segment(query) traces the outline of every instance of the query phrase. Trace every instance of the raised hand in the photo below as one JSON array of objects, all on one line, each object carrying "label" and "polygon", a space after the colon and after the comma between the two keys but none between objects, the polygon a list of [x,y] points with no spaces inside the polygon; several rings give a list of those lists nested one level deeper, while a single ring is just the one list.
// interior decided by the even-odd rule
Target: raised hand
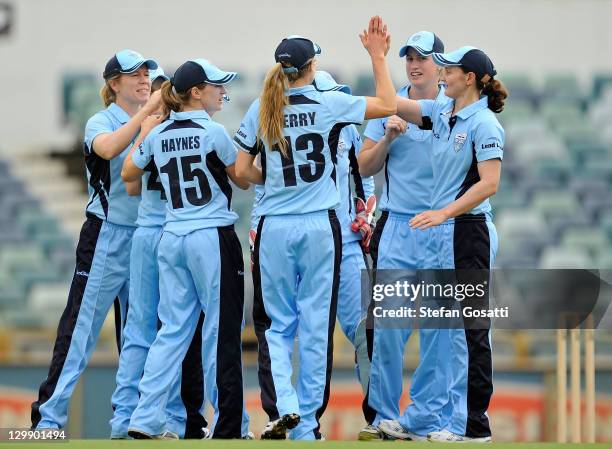
[{"label": "raised hand", "polygon": [[161,90],[159,90],[150,95],[150,97],[143,107],[146,111],[148,115],[155,114],[160,108],[161,104]]},{"label": "raised hand", "polygon": [[363,31],[359,36],[364,47],[372,57],[375,56],[385,56],[389,50],[390,46],[390,36],[388,33],[387,26],[380,16],[375,16],[370,19],[368,29]]},{"label": "raised hand", "polygon": [[141,125],[141,136],[144,137],[154,128],[165,120],[164,116],[160,114],[156,115],[150,115],[144,119]]}]

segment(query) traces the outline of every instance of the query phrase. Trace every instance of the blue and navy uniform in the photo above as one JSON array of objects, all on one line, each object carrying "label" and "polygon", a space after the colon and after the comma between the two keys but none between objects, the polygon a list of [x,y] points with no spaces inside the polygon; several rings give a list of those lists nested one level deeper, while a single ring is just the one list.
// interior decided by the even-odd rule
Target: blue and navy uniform
[{"label": "blue and navy uniform", "polygon": [[[344,334],[355,347],[357,374],[365,393],[369,376],[370,361],[368,357],[364,323],[359,300],[361,294],[360,283],[361,270],[367,267],[363,252],[359,243],[362,234],[352,231],[351,224],[356,217],[355,206],[355,196],[365,200],[374,194],[374,177],[362,177],[359,172],[357,160],[362,144],[361,138],[357,129],[353,124],[342,129],[338,144],[337,163],[338,184],[340,191],[341,200],[340,205],[335,209],[340,225],[343,245],[337,308],[337,317]],[[264,185],[256,185],[253,208],[251,215],[251,229],[256,230],[259,223],[259,216],[256,212],[257,205],[264,193]],[[353,179],[354,191],[351,187],[351,174]]]},{"label": "blue and navy uniform", "polygon": [[[375,268],[410,270],[427,268],[426,259],[426,250],[430,232],[413,229],[408,224],[413,216],[431,208],[431,196],[434,184],[434,178],[431,158],[432,132],[410,124],[406,132],[393,140],[389,147],[384,169],[385,183],[382,190],[380,205],[382,213],[371,242],[371,251]],[[402,389],[404,348],[412,332],[411,328],[382,328],[376,325],[370,342],[372,361],[369,389],[364,408],[368,413],[367,420],[376,425],[382,419],[397,419],[403,427],[420,436],[442,428],[443,409],[447,401],[446,385],[440,377],[440,339],[448,339],[448,330],[420,329],[420,361],[412,377],[410,393],[411,401],[404,414],[400,414],[399,405]],[[387,118],[370,121],[363,135],[367,138],[377,143],[384,137]],[[444,103],[450,101],[441,85],[437,100]],[[398,91],[397,96],[409,98],[409,84]]]},{"label": "blue and navy uniform", "polygon": [[[111,438],[121,438],[126,437],[131,416],[139,401],[138,384],[142,376],[148,351],[158,331],[159,278],[157,255],[166,215],[166,205],[165,196],[154,161],[152,159],[146,167],[141,179],[142,190],[137,221],[138,227],[133,235],[130,262],[130,300],[126,323],[123,332],[123,341],[116,378],[116,388],[111,400],[114,412],[111,421]],[[203,434],[201,429],[207,425],[201,413],[204,401],[203,380],[201,354],[201,323],[199,323],[183,365],[180,375],[171,390],[167,408],[167,428],[183,438],[202,438]]]},{"label": "blue and navy uniform", "polygon": [[[362,311],[360,299],[361,295],[361,271],[367,268],[366,261],[360,242],[362,237],[360,232],[352,232],[351,225],[356,216],[355,205],[355,197],[360,198],[365,201],[374,194],[374,177],[362,177],[359,172],[359,168],[357,160],[362,144],[362,140],[356,127],[352,125],[343,129],[339,141],[337,170],[341,201],[336,211],[341,228],[342,236],[342,256],[337,311],[337,318],[343,332],[355,348],[357,375],[365,394],[367,390],[368,381],[370,370],[370,361],[368,356],[365,324],[365,315]],[[354,193],[351,187],[351,176],[354,184]]]},{"label": "blue and navy uniform", "polygon": [[244,299],[242,249],[233,228],[237,215],[231,209],[232,190],[225,168],[234,164],[237,151],[222,125],[214,122],[204,110],[172,112],[169,119],[152,130],[132,156],[135,165],[144,170],[153,159],[167,200],[164,229],[158,248],[160,295],[158,314],[162,326],[149,350],[142,379],[139,384],[140,400],[131,418],[129,427],[152,434],[160,434],[170,426],[166,421],[166,406],[171,388],[175,383],[183,360],[194,335],[201,312],[205,315],[202,331],[202,353],[206,398],[212,406],[214,414],[211,426],[214,438],[239,438],[248,432],[248,419],[244,407],[241,360],[241,333]]},{"label": "blue and navy uniform", "polygon": [[[432,162],[434,177],[432,208],[439,210],[464,195],[479,179],[477,163],[489,160],[503,158],[504,131],[493,113],[487,106],[487,97],[483,97],[476,102],[460,110],[456,115],[452,115],[454,103],[426,100],[419,101],[423,118],[423,127],[433,129]],[[487,412],[493,390],[490,333],[489,329],[450,329],[451,361],[448,365],[449,395],[452,413],[447,429],[454,433],[471,437],[485,437],[491,435]],[[498,246],[498,237],[493,223],[490,202],[486,199],[472,210],[431,229],[431,236],[427,253],[428,264],[431,268],[446,269],[490,269],[493,265]]]},{"label": "blue and navy uniform", "polygon": [[97,113],[88,120],[85,130],[83,150],[86,165],[89,190],[89,199],[86,209],[86,220],[81,230],[76,252],[76,268],[71,286],[67,305],[60,320],[51,363],[47,379],[41,384],[37,401],[32,404],[32,427],[37,428],[61,428],[66,424],[68,404],[74,388],[94,349],[102,325],[114,301],[118,339],[129,291],[129,262],[132,237],[135,229],[139,200],[139,196],[128,196],[120,175],[123,161],[129,150],[131,143],[115,158],[106,160],[96,154],[93,149],[94,140],[100,135],[114,132],[129,121],[130,117],[119,105],[112,103],[108,108]]},{"label": "blue and navy uniform", "polygon": [[[300,424],[289,433],[292,439],[319,439],[319,421],[327,405],[332,365],[333,334],[336,313],[342,245],[340,226],[335,210],[341,204],[336,166],[341,129],[351,123],[361,123],[364,119],[366,103],[364,97],[355,97],[335,91],[319,92],[312,85],[288,89],[288,104],[284,109],[284,131],[288,154],[283,157],[276,145],[272,148],[257,138],[259,129],[259,99],[251,105],[234,139],[242,149],[252,155],[260,154],[264,183],[264,192],[255,210],[260,217],[254,251],[254,283],[261,290],[255,294],[253,315],[260,346],[259,356],[262,405],[272,421],[284,415],[295,413],[301,416]],[[301,368],[295,389],[291,382],[291,353],[296,332],[299,336]]]}]

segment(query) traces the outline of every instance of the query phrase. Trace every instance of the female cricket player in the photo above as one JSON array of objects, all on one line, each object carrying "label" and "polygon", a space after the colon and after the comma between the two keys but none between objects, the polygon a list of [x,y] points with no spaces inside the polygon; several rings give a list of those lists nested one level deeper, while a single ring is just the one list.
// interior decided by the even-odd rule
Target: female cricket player
[{"label": "female cricket player", "polygon": [[[114,55],[106,64],[103,76],[105,83],[100,95],[106,108],[88,119],[85,130],[83,150],[88,181],[89,199],[86,208],[86,220],[81,230],[76,252],[76,266],[67,304],[60,320],[48,375],[40,387],[38,398],[32,405],[32,427],[38,429],[55,429],[64,427],[67,420],[68,404],[77,381],[92,354],[102,325],[112,304],[116,303],[116,323],[118,317],[117,306],[120,302],[122,310],[127,302],[129,286],[129,261],[132,237],[136,224],[139,196],[128,196],[128,190],[138,190],[138,186],[124,184],[120,176],[122,164],[144,119],[159,108],[160,94],[150,96],[149,70],[157,69],[157,63],[131,50],[122,50]],[[117,329],[119,345],[121,322]]]},{"label": "female cricket player", "polygon": [[[366,216],[363,223],[357,221],[356,208],[359,200],[364,206],[374,195],[374,177],[365,177],[360,175],[357,160],[362,144],[361,138],[354,124],[342,129],[338,145],[337,164],[338,183],[341,200],[336,212],[340,225],[343,245],[337,308],[337,317],[343,332],[355,348],[356,372],[365,394],[370,370],[370,363],[367,352],[364,317],[362,313],[360,282],[362,269],[366,269],[366,261],[360,243],[365,246],[371,235],[371,229]],[[351,95],[350,86],[337,84],[331,75],[324,71],[317,70],[313,83],[317,91],[339,91]],[[264,193],[264,185],[255,185],[255,195],[251,217],[250,242],[252,251],[260,218],[257,214],[257,206]],[[260,343],[259,349],[262,350],[265,344],[265,317],[261,316],[262,308],[255,308],[254,321],[256,334]],[[259,367],[259,375],[262,379],[270,375],[263,372],[265,364]],[[355,194],[351,188],[350,174],[352,175],[355,188]],[[261,291],[258,285],[253,285],[256,293]],[[261,305],[261,299],[253,302]],[[351,229],[354,223],[357,230]],[[365,208],[361,214],[367,214]]]},{"label": "female cricket player", "polygon": [[[425,255],[429,232],[411,229],[407,224],[415,215],[431,206],[430,199],[433,186],[433,176],[430,149],[433,137],[431,132],[406,123],[403,119],[395,116],[369,122],[365,132],[365,141],[359,160],[360,170],[365,174],[374,174],[384,167],[385,177],[380,207],[383,211],[372,240],[372,252],[375,268],[413,270],[426,268]],[[449,338],[445,329],[419,329],[420,359],[412,378],[410,392],[411,402],[404,414],[400,417],[399,403],[402,392],[404,347],[412,332],[408,323],[402,328],[377,326],[372,334],[371,344],[372,364],[368,394],[364,406],[369,424],[358,434],[361,440],[380,439],[384,434],[389,438],[425,441],[427,433],[441,430],[441,415],[447,394],[446,386],[440,382],[436,375],[441,368],[439,353],[439,338]],[[436,99],[450,101],[444,94],[444,88],[439,85],[440,71],[432,59],[432,52],[444,52],[444,45],[437,35],[429,31],[421,31],[412,35],[400,49],[399,56],[405,59],[406,73],[409,83],[397,92],[398,97],[414,99]]]},{"label": "female cricket player", "polygon": [[[434,62],[444,68],[443,79],[446,84],[445,94],[453,100],[449,103],[421,100],[398,99],[398,115],[407,121],[432,130],[434,138],[431,151],[434,180],[431,208],[416,215],[410,222],[411,228],[421,230],[430,229],[431,234],[427,257],[432,259],[438,269],[473,269],[488,270],[492,267],[498,246],[497,233],[492,221],[489,199],[497,190],[500,178],[504,141],[504,131],[494,114],[502,111],[508,94],[503,84],[494,78],[497,73],[491,60],[481,49],[465,46],[447,54],[433,53]],[[447,428],[427,434],[429,440],[447,442],[491,442],[491,432],[487,412],[493,390],[490,329],[450,329],[450,343],[451,357],[447,372],[449,380],[449,397],[453,412]]]},{"label": "female cricket player", "polygon": [[[236,166],[238,176],[256,184],[264,184],[264,194],[257,206],[257,213],[260,217],[254,251],[254,278],[262,291],[254,296],[262,302],[253,306],[259,308],[267,324],[259,359],[268,375],[260,381],[263,406],[271,420],[264,429],[261,438],[285,438],[288,429],[294,429],[289,437],[296,439],[320,439],[319,420],[327,405],[332,365],[332,338],[335,322],[342,246],[340,226],[335,210],[341,200],[337,186],[337,152],[342,128],[351,123],[360,123],[366,118],[382,117],[395,113],[396,100],[385,57],[390,42],[386,26],[379,17],[373,17],[361,38],[372,60],[377,92],[376,98],[355,97],[336,91],[318,92],[312,84],[316,70],[316,57],[321,48],[308,39],[295,36],[282,40],[275,52],[276,63],[268,72],[261,97],[252,104],[234,138],[243,150],[238,156]],[[296,332],[299,336],[300,369],[296,391],[291,382],[291,353]],[[261,158],[261,168],[254,164],[257,153]]]},{"label": "female cricket player", "polygon": [[222,109],[227,84],[236,79],[237,73],[223,71],[204,59],[193,59],[182,64],[171,79],[162,85],[162,100],[167,109],[172,111],[168,120],[155,127],[138,147],[134,146],[124,165],[122,176],[129,180],[140,178],[151,160],[155,163],[167,201],[165,225],[158,249],[160,296],[158,313],[162,326],[149,350],[142,379],[139,385],[140,399],[130,421],[128,434],[136,438],[172,438],[166,424],[166,405],[169,390],[175,381],[202,311],[205,316],[202,332],[202,358],[204,365],[205,394],[214,411],[211,429],[213,438],[240,438],[248,433],[248,422],[243,403],[241,352],[241,333],[244,299],[244,271],[241,248],[233,226],[238,216],[231,210],[232,187],[229,182],[230,177],[241,189],[249,187],[234,176],[234,164],[237,151],[224,128],[211,119],[211,115]]},{"label": "female cricket player", "polygon": [[[138,385],[143,374],[147,353],[158,331],[159,277],[157,258],[157,248],[162,234],[166,213],[165,195],[153,160],[146,167],[141,179],[141,199],[138,212],[137,228],[133,235],[130,262],[130,299],[116,379],[116,388],[111,400],[114,415],[111,420],[111,439],[123,439],[128,437],[128,427],[131,416],[139,401]],[[201,335],[202,315],[183,364],[183,369],[170,391],[167,408],[167,428],[181,438],[201,439],[208,435],[207,423],[201,413],[204,401],[203,380],[201,353]],[[143,122],[137,144],[142,142],[150,130],[166,118],[161,108]],[[161,68],[149,72],[152,93],[160,89],[163,82],[169,80]]]}]

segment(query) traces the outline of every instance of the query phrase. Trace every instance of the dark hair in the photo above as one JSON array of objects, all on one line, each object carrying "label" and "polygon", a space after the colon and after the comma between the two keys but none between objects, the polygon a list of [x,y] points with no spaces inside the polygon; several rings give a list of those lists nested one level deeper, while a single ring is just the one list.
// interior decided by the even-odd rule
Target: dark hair
[{"label": "dark hair", "polygon": [[[503,110],[505,101],[509,94],[508,90],[501,81],[487,75],[484,75],[481,79],[477,79],[476,87],[481,94],[488,97],[488,108],[496,113],[501,113]],[[462,71],[465,73],[469,73],[470,71],[461,66]],[[488,77],[486,82],[482,81],[482,79]],[[477,78],[479,74],[475,74]]]},{"label": "dark hair", "polygon": [[485,84],[480,80],[477,81],[477,87],[484,96],[485,94],[488,98],[488,108],[494,112],[499,113],[503,111],[505,101],[508,96],[508,91],[504,84],[501,81],[490,78]]},{"label": "dark hair", "polygon": [[165,81],[163,77],[157,77],[151,84],[151,93],[161,89],[161,87],[164,82]]}]

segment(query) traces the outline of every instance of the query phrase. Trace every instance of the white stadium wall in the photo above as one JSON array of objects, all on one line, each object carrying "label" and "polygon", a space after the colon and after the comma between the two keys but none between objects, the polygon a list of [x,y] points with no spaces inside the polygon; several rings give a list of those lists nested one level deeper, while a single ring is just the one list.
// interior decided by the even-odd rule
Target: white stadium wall
[{"label": "white stadium wall", "polygon": [[396,57],[399,46],[413,32],[424,29],[432,30],[442,36],[448,50],[468,43],[483,48],[494,60],[503,80],[503,73],[524,71],[535,77],[555,71],[574,72],[587,84],[593,72],[612,71],[612,28],[608,25],[612,12],[612,2],[601,0],[564,0],[452,1],[363,0],[347,1],[312,0],[303,2],[237,0],[226,2],[209,2],[201,0],[160,1],[152,0],[0,0],[13,6],[14,22],[10,35],[0,35],[0,84],[2,88],[0,115],[0,152],[41,150],[68,141],[71,134],[61,123],[61,80],[64,73],[90,71],[101,73],[105,62],[117,49],[132,48],[172,68],[189,57],[205,57],[228,69],[258,74],[270,66],[274,46],[284,35],[299,34],[309,36],[321,45],[324,51],[319,67],[335,70],[350,80],[357,71],[369,70],[369,61],[356,36],[371,14],[380,14],[389,24],[393,38],[390,62],[394,76],[399,80],[403,75],[403,66]]}]

